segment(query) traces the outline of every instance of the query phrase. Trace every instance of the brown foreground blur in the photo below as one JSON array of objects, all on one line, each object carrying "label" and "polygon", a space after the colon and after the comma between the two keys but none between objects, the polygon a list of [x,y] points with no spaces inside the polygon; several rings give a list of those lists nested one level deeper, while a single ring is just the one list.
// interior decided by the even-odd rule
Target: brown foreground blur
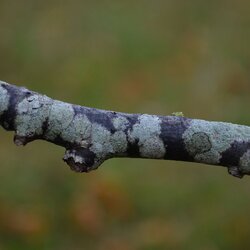
[{"label": "brown foreground blur", "polygon": [[[221,0],[217,1],[169,1],[149,1],[145,0],[131,1],[78,1],[14,1],[0,0],[0,79],[27,87],[57,99],[88,106],[134,113],[152,113],[166,115],[180,110],[188,117],[226,121],[250,125],[249,107],[250,101],[250,1]],[[187,250],[250,249],[250,217],[250,176],[240,180],[229,176],[224,168],[168,161],[129,159],[115,159],[105,162],[100,169],[89,174],[75,174],[61,160],[64,149],[40,140],[21,148],[14,145],[12,141],[13,133],[8,133],[1,129],[0,156],[0,249],[45,249],[148,250],[183,249]]]}]

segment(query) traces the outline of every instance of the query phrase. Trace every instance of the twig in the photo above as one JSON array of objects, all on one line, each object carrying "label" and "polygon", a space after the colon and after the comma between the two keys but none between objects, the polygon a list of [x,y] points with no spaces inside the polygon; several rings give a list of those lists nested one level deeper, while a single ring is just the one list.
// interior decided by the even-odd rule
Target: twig
[{"label": "twig", "polygon": [[36,139],[42,139],[64,147],[66,151],[63,159],[76,172],[88,172],[99,167],[105,160],[114,157],[129,157],[159,159],[164,159],[195,162],[222,166],[226,166],[230,174],[239,178],[250,174],[250,127],[228,123],[191,119],[179,115],[163,116],[143,114],[129,114],[84,107],[55,100],[22,87],[0,82],[0,124],[7,130],[15,131],[14,141],[16,145],[24,145]]}]

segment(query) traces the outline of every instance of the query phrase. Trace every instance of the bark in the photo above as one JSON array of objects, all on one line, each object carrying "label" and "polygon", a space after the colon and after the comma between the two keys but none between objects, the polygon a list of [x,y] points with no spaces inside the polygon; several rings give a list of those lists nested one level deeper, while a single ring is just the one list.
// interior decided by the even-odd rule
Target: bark
[{"label": "bark", "polygon": [[168,116],[163,116],[143,114],[129,114],[80,106],[59,101],[29,90],[23,87],[19,87],[0,81],[0,125],[7,130],[15,131],[14,141],[16,145],[24,145],[36,139],[42,139],[64,147],[66,151],[63,160],[76,172],[88,172],[99,167],[105,160],[114,157],[128,157],[175,160],[202,163],[227,167],[230,174],[237,177],[242,177],[250,174],[250,127],[228,123],[208,121],[188,118],[174,115]]}]

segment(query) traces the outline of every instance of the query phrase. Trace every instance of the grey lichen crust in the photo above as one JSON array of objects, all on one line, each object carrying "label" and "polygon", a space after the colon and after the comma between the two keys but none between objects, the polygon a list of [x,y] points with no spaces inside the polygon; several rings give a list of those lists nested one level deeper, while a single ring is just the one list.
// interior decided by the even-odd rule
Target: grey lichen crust
[{"label": "grey lichen crust", "polygon": [[239,177],[250,174],[250,127],[220,122],[211,122],[186,118],[181,115],[161,116],[142,114],[128,114],[89,108],[54,100],[46,96],[30,91],[25,88],[0,82],[0,124],[7,130],[15,131],[14,142],[18,145],[24,145],[36,139],[45,140],[67,148],[63,160],[76,172],[88,172],[99,167],[105,160],[114,157],[130,157],[160,159],[166,159],[196,162],[215,165],[226,166],[230,174]]},{"label": "grey lichen crust", "polygon": [[10,97],[7,90],[3,87],[0,84],[0,94],[1,92],[0,99],[0,115],[2,115],[4,111],[6,111],[8,109],[9,99]]},{"label": "grey lichen crust", "polygon": [[141,157],[148,158],[153,158],[160,159],[164,158],[166,151],[163,140],[160,138],[161,130],[161,124],[162,120],[159,117],[151,115],[145,115],[147,114],[143,115],[138,116],[138,122],[132,127],[131,131],[128,132],[129,138],[129,142],[134,143],[138,141],[139,152],[140,152]]}]

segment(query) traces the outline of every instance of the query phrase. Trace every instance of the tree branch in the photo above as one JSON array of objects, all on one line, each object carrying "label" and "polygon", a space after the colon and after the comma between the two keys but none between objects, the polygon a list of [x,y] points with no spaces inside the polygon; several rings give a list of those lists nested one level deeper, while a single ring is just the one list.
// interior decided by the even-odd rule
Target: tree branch
[{"label": "tree branch", "polygon": [[76,172],[88,172],[99,167],[105,160],[114,157],[129,157],[159,159],[164,159],[195,162],[222,166],[226,166],[230,174],[237,177],[242,177],[250,174],[250,127],[222,122],[211,122],[203,120],[191,119],[180,116],[162,116],[142,114],[129,114],[84,107],[55,100],[22,87],[0,82],[0,124],[7,130],[15,131],[14,141],[16,145],[24,145],[36,139],[42,139],[64,147],[66,151],[63,159]]}]

